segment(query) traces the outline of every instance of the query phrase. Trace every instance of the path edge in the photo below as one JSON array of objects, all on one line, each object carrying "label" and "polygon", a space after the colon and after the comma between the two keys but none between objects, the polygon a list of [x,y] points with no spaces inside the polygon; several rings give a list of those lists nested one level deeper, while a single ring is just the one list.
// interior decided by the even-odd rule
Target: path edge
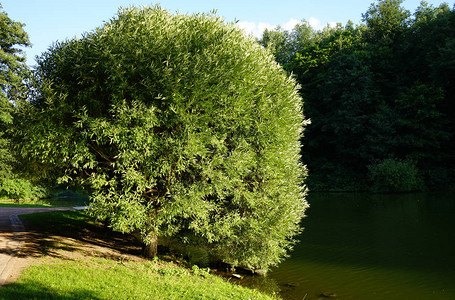
[{"label": "path edge", "polygon": [[20,219],[17,214],[13,214],[9,216],[9,217],[14,238],[18,240],[18,243],[16,247],[12,252],[4,268],[0,273],[0,287],[4,285],[11,273],[16,262],[17,257],[21,250],[24,242],[25,231],[25,227]]}]

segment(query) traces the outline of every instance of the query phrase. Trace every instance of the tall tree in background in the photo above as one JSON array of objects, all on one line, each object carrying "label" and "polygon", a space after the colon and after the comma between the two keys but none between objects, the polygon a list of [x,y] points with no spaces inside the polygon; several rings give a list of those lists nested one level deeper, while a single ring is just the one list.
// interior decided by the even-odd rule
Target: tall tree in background
[{"label": "tall tree in background", "polygon": [[[423,2],[416,11],[413,21],[397,55],[403,66],[402,73],[407,75],[400,82],[403,87],[398,95],[399,107],[403,108],[403,97],[407,97],[412,108],[407,109],[409,123],[400,124],[409,137],[409,132],[415,132],[414,146],[412,146],[412,155],[418,157],[430,183],[436,185],[449,179],[455,180],[455,58],[455,9],[445,4],[435,7]],[[408,148],[409,144],[402,145]]]},{"label": "tall tree in background", "polygon": [[365,34],[365,41],[369,42],[371,45],[386,46],[392,45],[396,41],[397,41],[409,25],[411,13],[401,6],[403,0],[381,0],[371,5],[365,14],[362,15],[363,19],[367,27]]},{"label": "tall tree in background", "polygon": [[11,180],[13,176],[12,170],[13,166],[14,158],[10,150],[10,141],[8,133],[13,123],[13,106],[12,102],[22,97],[26,91],[24,84],[24,77],[27,72],[27,68],[22,50],[17,47],[30,45],[29,39],[27,34],[23,28],[24,24],[11,20],[8,16],[6,12],[2,11],[0,13],[0,197],[3,194],[10,194],[10,189],[17,190],[13,187],[13,183]]}]

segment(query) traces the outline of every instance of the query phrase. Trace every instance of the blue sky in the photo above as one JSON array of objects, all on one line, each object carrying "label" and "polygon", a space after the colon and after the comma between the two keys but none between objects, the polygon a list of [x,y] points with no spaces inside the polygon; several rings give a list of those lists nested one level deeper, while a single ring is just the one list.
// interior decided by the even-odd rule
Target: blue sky
[{"label": "blue sky", "polygon": [[[184,13],[209,12],[214,9],[228,21],[238,20],[239,26],[258,36],[265,29],[280,25],[285,28],[291,28],[299,21],[305,19],[316,28],[321,28],[327,24],[339,22],[344,24],[350,19],[356,24],[361,23],[361,16],[374,0],[273,0],[226,0],[222,1],[214,0],[160,0],[161,6],[173,12],[178,11]],[[153,5],[159,2],[135,0],[0,0],[4,9],[12,19],[26,24],[25,29],[29,35],[33,47],[26,49],[27,61],[28,65],[34,65],[34,57],[41,54],[54,42],[76,37],[101,25],[117,13],[118,7]],[[412,12],[419,6],[420,0],[405,0],[402,5]],[[427,0],[428,3],[437,6],[445,1],[441,0]],[[448,2],[451,7],[453,2]]]}]

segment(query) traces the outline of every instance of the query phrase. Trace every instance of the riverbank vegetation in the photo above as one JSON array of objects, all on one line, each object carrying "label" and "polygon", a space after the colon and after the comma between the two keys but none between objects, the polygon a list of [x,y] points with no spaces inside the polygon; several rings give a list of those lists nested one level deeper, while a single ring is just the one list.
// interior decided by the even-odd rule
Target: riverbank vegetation
[{"label": "riverbank vegetation", "polygon": [[280,29],[265,31],[260,43],[274,53],[276,59],[288,72],[296,77],[301,86],[305,115],[312,120],[305,133],[302,151],[303,159],[309,170],[308,184],[311,191],[346,191],[369,190],[381,192],[396,192],[448,188],[455,182],[455,81],[455,10],[446,4],[434,7],[424,2],[412,13],[402,7],[400,0],[381,0],[372,4],[362,16],[363,23],[356,25],[351,22],[317,31],[306,22],[300,23],[290,32]]}]

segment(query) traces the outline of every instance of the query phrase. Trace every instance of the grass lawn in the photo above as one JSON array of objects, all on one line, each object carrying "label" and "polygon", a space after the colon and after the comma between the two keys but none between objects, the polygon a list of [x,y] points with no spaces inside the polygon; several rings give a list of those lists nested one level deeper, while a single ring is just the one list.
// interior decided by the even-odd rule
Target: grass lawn
[{"label": "grass lawn", "polygon": [[68,261],[60,259],[49,259],[40,266],[33,266],[27,269],[17,282],[0,289],[0,299],[120,299],[271,299],[271,298],[249,289],[231,284],[216,276],[199,271],[200,276],[191,271],[168,262],[143,262],[117,261],[99,258],[88,258],[81,261]]},{"label": "grass lawn", "polygon": [[129,237],[119,233],[105,232],[100,224],[94,222],[81,211],[65,211],[21,216],[28,225],[36,229],[32,245],[27,246],[23,254],[36,257],[33,264],[24,270],[17,281],[0,288],[0,299],[66,299],[195,299],[274,299],[257,291],[233,284],[222,278],[211,274],[206,270],[195,267],[191,270],[177,260],[173,261],[168,257],[152,260],[145,260],[137,255],[140,249]]}]

